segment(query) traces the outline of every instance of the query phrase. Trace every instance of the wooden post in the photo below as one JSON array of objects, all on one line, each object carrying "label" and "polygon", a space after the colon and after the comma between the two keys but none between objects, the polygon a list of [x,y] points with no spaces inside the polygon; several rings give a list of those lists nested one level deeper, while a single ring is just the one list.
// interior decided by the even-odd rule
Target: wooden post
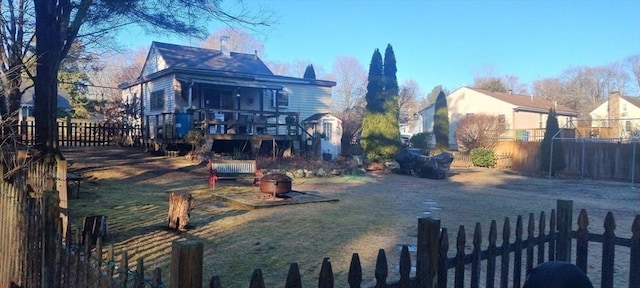
[{"label": "wooden post", "polygon": [[438,264],[440,243],[440,220],[431,218],[420,218],[418,224],[418,235],[416,267],[417,278],[420,279],[418,282],[419,287],[431,288],[436,287],[437,279]]},{"label": "wooden post", "polygon": [[62,230],[63,240],[67,233],[68,225],[68,192],[67,169],[68,165],[67,160],[56,159],[56,164],[56,189],[58,193],[60,200],[60,217],[62,221]]},{"label": "wooden post", "polygon": [[171,262],[171,272],[170,287],[175,288],[202,288],[203,250],[203,243],[198,241],[188,240],[190,241],[175,241],[172,243]]},{"label": "wooden post", "polygon": [[630,259],[630,266],[629,287],[640,287],[640,215],[636,215],[631,228],[632,234],[631,240]]},{"label": "wooden post", "polygon": [[[104,241],[108,234],[108,220],[107,216],[101,215],[91,216],[85,217],[84,222],[83,220],[82,241],[84,243],[95,244],[98,238],[101,238],[102,241]],[[85,237],[90,237],[89,242],[86,241]]]},{"label": "wooden post", "polygon": [[557,224],[558,238],[556,248],[556,261],[561,261],[570,262],[571,254],[571,230],[573,212],[572,214],[573,200],[557,200]]},{"label": "wooden post", "polygon": [[59,215],[59,202],[58,191],[52,190],[45,190],[43,195],[44,205],[44,230],[42,242],[43,246],[42,273],[42,287],[53,287],[53,273],[57,264],[55,260],[56,250],[56,234]]},{"label": "wooden post", "polygon": [[176,229],[181,231],[185,231],[189,223],[190,215],[192,208],[194,200],[191,194],[185,193],[175,192],[171,192],[169,201],[168,222],[168,227],[171,229]]}]

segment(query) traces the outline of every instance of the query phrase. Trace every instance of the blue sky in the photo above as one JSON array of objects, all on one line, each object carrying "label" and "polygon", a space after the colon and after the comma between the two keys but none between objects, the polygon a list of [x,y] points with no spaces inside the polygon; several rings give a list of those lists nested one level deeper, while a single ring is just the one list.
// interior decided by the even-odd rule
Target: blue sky
[{"label": "blue sky", "polygon": [[[357,0],[347,1],[287,0],[257,1],[247,0],[248,8],[262,6],[276,11],[279,23],[257,35],[265,47],[264,61],[291,62],[297,59],[307,59],[329,73],[334,61],[338,56],[354,56],[367,70],[374,49],[379,48],[383,54],[388,43],[392,44],[396,56],[399,82],[409,79],[416,80],[425,94],[435,86],[440,84],[450,90],[472,84],[474,75],[490,70],[499,76],[508,74],[518,76],[521,82],[529,83],[536,79],[559,76],[565,69],[578,66],[599,66],[622,60],[629,56],[640,53],[640,1],[615,0],[611,1],[568,1],[421,1],[407,0],[393,1]],[[149,35],[144,36],[128,31],[119,37],[120,41],[132,47],[149,45],[152,40],[189,45],[189,39],[160,37]],[[211,31],[221,28],[221,24],[211,23]]]}]

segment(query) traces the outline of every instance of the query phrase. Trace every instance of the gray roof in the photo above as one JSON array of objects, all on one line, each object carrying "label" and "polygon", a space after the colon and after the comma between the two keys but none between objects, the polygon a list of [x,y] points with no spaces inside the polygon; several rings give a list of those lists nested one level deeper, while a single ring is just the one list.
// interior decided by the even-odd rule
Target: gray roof
[{"label": "gray roof", "polygon": [[621,98],[622,98],[629,102],[635,106],[640,107],[640,99],[639,97],[625,96],[621,96]]},{"label": "gray roof", "polygon": [[525,110],[537,110],[543,112],[547,112],[550,108],[555,108],[557,114],[564,115],[572,116],[576,116],[577,112],[570,108],[561,105],[557,105],[550,101],[543,99],[540,97],[533,97],[528,95],[524,95],[500,92],[494,92],[486,90],[475,88],[467,87],[467,88],[475,91],[492,97],[497,99],[511,104],[516,106],[520,109]]},{"label": "gray roof", "polygon": [[[70,109],[72,108],[69,100],[65,97],[61,95],[57,95],[57,107],[61,109]],[[21,105],[24,106],[34,106],[34,97],[33,99],[34,94],[32,93],[26,93],[22,95],[21,101]]]},{"label": "gray roof", "polygon": [[183,68],[205,70],[247,74],[272,76],[273,74],[257,55],[241,53],[230,52],[230,56],[224,56],[220,50],[202,48],[186,46],[157,42],[152,42],[152,48],[155,48],[165,61],[170,68]]}]

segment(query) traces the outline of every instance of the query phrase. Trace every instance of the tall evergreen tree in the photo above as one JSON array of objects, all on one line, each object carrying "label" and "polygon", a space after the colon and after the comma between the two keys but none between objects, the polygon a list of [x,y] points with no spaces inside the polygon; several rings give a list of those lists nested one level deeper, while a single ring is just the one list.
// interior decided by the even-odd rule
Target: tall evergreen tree
[{"label": "tall evergreen tree", "polygon": [[367,89],[367,92],[365,96],[366,104],[366,110],[373,112],[380,112],[384,111],[384,101],[381,101],[382,97],[382,93],[384,88],[383,77],[383,67],[382,56],[380,53],[379,49],[375,49],[374,53],[373,53],[369,69]]},{"label": "tall evergreen tree", "polygon": [[386,49],[384,62],[387,67],[383,67],[383,63],[381,55],[378,49],[375,50],[372,59],[369,72],[369,82],[367,86],[365,117],[363,121],[361,144],[366,156],[370,159],[375,160],[382,160],[392,158],[397,152],[401,145],[398,118],[399,114],[398,93],[398,87],[396,75],[395,58],[390,44]]},{"label": "tall evergreen tree", "polygon": [[436,142],[436,149],[441,150],[449,150],[449,126],[448,109],[446,97],[445,93],[441,90],[436,98],[434,109],[435,109],[434,118],[434,122],[433,132]]},{"label": "tall evergreen tree", "polygon": [[306,68],[303,77],[305,79],[316,79],[316,74],[314,68],[312,64],[309,64]]},{"label": "tall evergreen tree", "polygon": [[[546,124],[545,132],[543,140],[541,143],[541,151],[540,155],[541,159],[541,169],[554,176],[556,171],[564,170],[566,166],[563,147],[559,140],[553,140],[553,137],[558,135],[560,130],[555,109],[550,109]],[[551,152],[553,146],[553,155]]]},{"label": "tall evergreen tree", "polygon": [[391,45],[389,43],[385,51],[383,70],[383,75],[384,89],[386,96],[391,97],[398,95],[399,91],[399,87],[396,75],[397,71],[395,54]]}]

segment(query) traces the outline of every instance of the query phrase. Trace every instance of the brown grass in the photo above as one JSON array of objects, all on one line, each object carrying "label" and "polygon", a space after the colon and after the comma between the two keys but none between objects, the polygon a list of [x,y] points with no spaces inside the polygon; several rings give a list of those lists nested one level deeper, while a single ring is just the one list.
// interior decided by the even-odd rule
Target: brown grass
[{"label": "brown grass", "polygon": [[[204,242],[204,269],[205,281],[213,275],[220,275],[224,287],[247,287],[254,268],[261,268],[268,287],[283,286],[290,262],[298,262],[303,278],[303,287],[315,287],[323,257],[330,257],[335,275],[337,287],[344,287],[352,252],[359,253],[366,281],[363,286],[372,286],[375,280],[373,272],[378,249],[386,249],[390,270],[396,270],[398,260],[398,245],[415,244],[418,217],[440,217],[443,227],[448,227],[450,239],[454,239],[459,225],[465,225],[469,240],[476,221],[482,223],[483,235],[487,235],[490,221],[497,220],[500,228],[505,217],[510,217],[513,225],[517,216],[536,212],[536,222],[540,211],[550,212],[555,206],[556,199],[574,199],[574,221],[581,208],[588,209],[592,232],[602,233],[602,222],[607,211],[614,211],[619,236],[630,237],[631,222],[636,214],[640,214],[640,193],[626,183],[570,179],[554,180],[516,175],[505,171],[467,168],[452,168],[453,175],[445,180],[432,180],[392,174],[376,173],[361,177],[306,178],[293,180],[294,189],[323,196],[338,198],[339,202],[296,205],[253,210],[243,210],[213,200],[207,182],[204,165],[181,158],[153,157],[139,150],[112,148],[90,148],[83,151],[66,151],[65,155],[72,163],[69,169],[91,179],[82,183],[80,199],[71,199],[69,206],[73,223],[78,226],[84,216],[100,214],[109,216],[110,242],[119,251],[125,247],[133,258],[144,257],[147,272],[160,266],[166,284],[168,282],[171,242],[179,240],[196,240]],[[169,191],[188,191],[197,199],[189,231],[180,234],[166,230]],[[216,189],[253,189],[243,182],[222,181]],[[616,286],[622,287],[628,277],[621,266],[621,277],[616,278]]]}]

